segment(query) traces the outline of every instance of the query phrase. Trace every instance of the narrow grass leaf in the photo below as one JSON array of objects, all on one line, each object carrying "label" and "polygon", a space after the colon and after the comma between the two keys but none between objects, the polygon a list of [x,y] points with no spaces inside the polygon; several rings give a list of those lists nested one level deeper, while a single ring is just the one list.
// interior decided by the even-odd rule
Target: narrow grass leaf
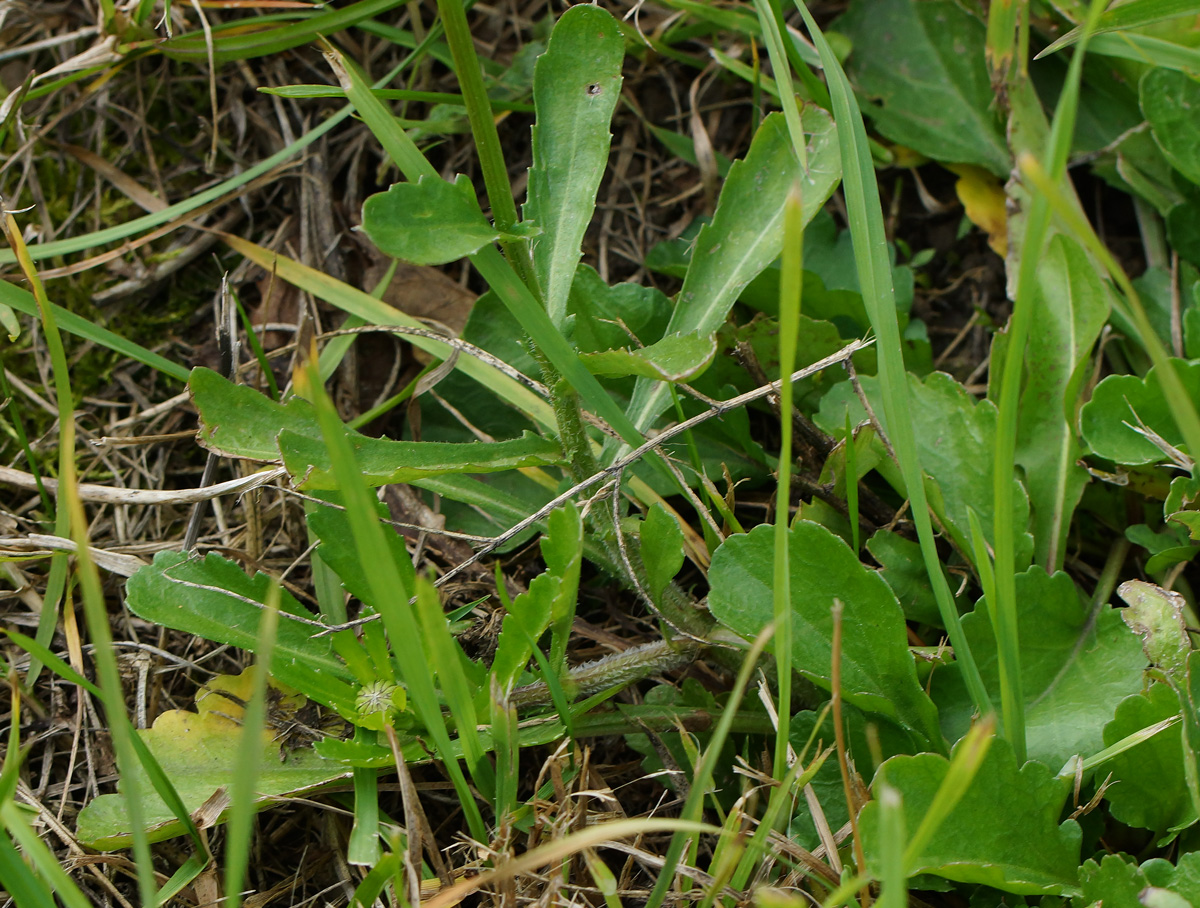
[{"label": "narrow grass leaf", "polygon": [[[1096,20],[1090,32],[1092,36],[1140,27],[1195,13],[1196,7],[1194,0],[1133,0],[1105,12]],[[1080,24],[1039,53],[1034,59],[1039,59],[1083,40],[1086,33],[1085,27]]]},{"label": "narrow grass leaf", "polygon": [[225,29],[214,29],[212,42],[208,41],[203,32],[193,32],[170,38],[158,45],[161,52],[172,59],[206,65],[209,61],[209,46],[211,42],[212,62],[219,64],[278,54],[295,47],[314,42],[324,36],[338,32],[366,19],[380,15],[402,4],[404,0],[360,0],[347,6],[334,8],[274,27],[262,28],[257,20],[243,20],[229,24]]},{"label": "narrow grass leaf", "polygon": [[258,630],[255,665],[252,670],[251,694],[244,709],[241,735],[238,743],[234,774],[230,790],[230,807],[227,819],[225,875],[225,903],[233,908],[240,908],[241,891],[252,850],[252,828],[256,788],[262,757],[262,744],[267,715],[268,672],[274,647],[278,625],[280,601],[279,583],[272,582],[268,589]]},{"label": "narrow grass leaf", "polygon": [[485,799],[493,801],[495,797],[495,780],[493,768],[484,753],[484,748],[479,735],[479,724],[473,697],[462,665],[466,658],[449,631],[436,590],[428,580],[418,575],[416,585],[416,612],[434,671],[456,727],[461,748],[477,788]]},{"label": "narrow grass leaf", "polygon": [[645,908],[660,908],[673,883],[677,867],[685,849],[694,839],[709,791],[718,760],[754,670],[773,633],[773,627],[769,624],[757,637],[746,653],[729,698],[692,779],[690,791],[681,813],[681,824],[671,839],[655,886],[646,902]]},{"label": "narrow grass leaf", "polygon": [[[371,295],[287,257],[230,234],[222,234],[222,239],[232,248],[279,278],[371,324],[424,328],[422,323]],[[556,425],[551,406],[528,388],[474,357],[465,355],[458,358],[456,369],[473,378],[499,398],[514,406],[536,423],[553,430]],[[443,342],[415,335],[410,338],[413,345],[443,360],[448,359],[454,351]]]},{"label": "narrow grass leaf", "polygon": [[[64,870],[57,856],[53,854],[42,839],[30,828],[21,808],[12,800],[0,805],[0,819],[11,838],[0,834],[0,878],[7,893],[12,896],[19,908],[43,908],[56,904],[56,896],[70,908],[89,908],[93,905]],[[23,855],[16,850],[14,842],[24,851]]]},{"label": "narrow grass leaf", "polygon": [[[187,381],[187,368],[139,345],[62,307],[52,304],[52,310],[60,329],[81,338],[111,350],[123,356],[144,364],[180,381]],[[0,281],[0,303],[24,314],[38,317],[37,304],[32,294],[6,281]],[[30,251],[35,252],[40,247],[34,246]],[[0,250],[1,259],[7,250]]]},{"label": "narrow grass leaf", "polygon": [[839,130],[844,190],[860,286],[876,336],[882,394],[892,442],[908,493],[925,563],[944,623],[977,709],[984,715],[991,711],[990,700],[962,631],[956,605],[941,568],[930,518],[909,408],[909,396],[881,207],[873,168],[861,115],[845,73],[825,38],[801,0],[795,0],[822,59]]},{"label": "narrow grass leaf", "polygon": [[567,313],[567,300],[580,258],[582,239],[592,219],[598,189],[606,166],[611,142],[610,123],[620,93],[624,40],[616,19],[601,7],[582,4],[569,8],[554,26],[545,53],[538,58],[534,71],[533,94],[537,120],[532,130],[532,165],[529,171],[528,199],[522,213],[543,231],[532,246],[534,268],[550,320],[560,326]]},{"label": "narrow grass leaf", "polygon": [[[794,392],[792,381],[784,381],[780,387],[779,397],[781,437],[775,506],[773,573],[773,618],[776,630],[776,656],[779,682],[778,718],[773,773],[777,780],[787,774],[791,716],[793,614],[788,536],[792,495],[791,476],[793,449],[792,420]],[[781,376],[789,376],[794,372],[803,280],[803,235],[804,221],[801,191],[797,182],[789,192],[784,210],[784,240],[780,279],[779,318],[779,368]],[[772,15],[764,21],[764,27],[775,25]]]},{"label": "narrow grass leaf", "polygon": [[882,908],[905,908],[908,904],[907,874],[904,861],[905,828],[902,797],[896,789],[885,783],[881,783],[876,792],[876,800],[879,806],[879,819],[881,840],[879,861],[881,890],[878,905]]},{"label": "narrow grass leaf", "polygon": [[368,577],[412,704],[430,736],[459,797],[471,834],[479,841],[486,841],[487,831],[477,804],[454,754],[438,701],[431,668],[427,660],[418,622],[409,600],[414,590],[402,578],[400,569],[387,546],[378,517],[361,477],[342,424],[319,379],[315,362],[311,362],[305,369],[296,373],[297,389],[311,397],[341,485],[354,538],[365,562],[373,565]]}]

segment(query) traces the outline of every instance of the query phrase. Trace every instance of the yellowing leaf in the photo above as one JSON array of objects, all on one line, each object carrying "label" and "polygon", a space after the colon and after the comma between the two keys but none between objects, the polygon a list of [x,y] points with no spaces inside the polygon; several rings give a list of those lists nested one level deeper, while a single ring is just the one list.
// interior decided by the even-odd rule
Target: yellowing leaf
[{"label": "yellowing leaf", "polygon": [[988,171],[976,166],[948,164],[944,166],[959,176],[956,185],[956,192],[970,221],[987,233],[990,248],[1002,257],[1007,256],[1007,228],[1006,195],[998,179]]}]

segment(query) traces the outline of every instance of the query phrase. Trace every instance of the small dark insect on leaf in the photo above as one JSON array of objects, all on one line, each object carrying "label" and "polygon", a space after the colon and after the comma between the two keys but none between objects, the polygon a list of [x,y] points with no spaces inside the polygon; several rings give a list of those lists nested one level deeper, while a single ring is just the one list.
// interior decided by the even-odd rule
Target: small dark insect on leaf
[{"label": "small dark insect on leaf", "polygon": [[587,90],[588,94],[593,96],[601,94],[602,89],[599,83],[592,83],[588,85]]}]

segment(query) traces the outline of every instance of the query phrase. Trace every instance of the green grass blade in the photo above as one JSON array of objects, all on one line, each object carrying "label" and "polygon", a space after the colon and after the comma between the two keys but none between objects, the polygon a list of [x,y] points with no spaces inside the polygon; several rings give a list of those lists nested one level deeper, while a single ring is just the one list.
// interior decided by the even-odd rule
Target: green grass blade
[{"label": "green grass blade", "polygon": [[1089,52],[1093,54],[1128,59],[1149,65],[1177,70],[1193,75],[1200,74],[1200,49],[1137,33],[1120,32],[1092,37],[1089,43]]},{"label": "green grass blade", "polygon": [[379,832],[379,774],[370,768],[355,767],[353,774],[354,802],[354,821],[347,845],[347,864],[375,867],[381,859],[381,850]]},{"label": "green grass blade", "polygon": [[779,89],[778,96],[801,171],[808,170],[806,143],[800,113],[792,83],[789,64],[775,11],[769,0],[753,0]]},{"label": "green grass blade", "polygon": [[476,802],[459,765],[444,722],[416,616],[409,600],[413,593],[412,571],[411,564],[402,572],[387,543],[372,498],[363,482],[345,428],[319,380],[316,362],[311,362],[294,376],[298,392],[312,399],[345,502],[353,536],[364,562],[372,566],[368,579],[414,709],[426,729],[459,797],[471,834],[478,841],[487,841],[487,830]]},{"label": "green grass blade", "polygon": [[[92,904],[63,869],[57,858],[30,827],[20,807],[12,800],[0,805],[0,821],[11,837],[24,851],[23,858],[6,835],[0,835],[0,878],[3,882],[3,887],[20,908],[46,908],[55,904],[56,896],[70,908],[92,908]],[[38,874],[34,873],[30,865],[37,869]]]},{"label": "green grass blade", "polygon": [[[245,29],[245,21],[233,23],[226,29],[214,29],[212,45],[213,63],[220,64],[276,54],[317,40],[401,5],[404,0],[362,0],[356,3],[327,10],[278,27]],[[204,65],[208,62],[208,46],[203,32],[194,32],[167,39],[158,46],[168,58]]]},{"label": "green grass blade", "polygon": [[[187,380],[189,369],[124,338],[119,335],[57,305],[52,305],[52,310],[60,329],[106,348],[156,369],[164,374],[183,382]],[[0,281],[0,302],[24,314],[38,317],[37,304],[32,294],[6,281]],[[31,258],[39,247],[35,246],[30,248]],[[0,259],[8,251],[0,250]]]},{"label": "green grass blade", "polygon": [[685,827],[680,829],[673,835],[655,886],[645,904],[645,908],[660,908],[672,884],[681,856],[695,836],[693,830],[699,822],[712,781],[714,771],[751,677],[765,648],[773,633],[773,627],[768,627],[763,630],[746,653],[731,693],[691,783],[691,788],[680,818]]},{"label": "green grass blade", "polygon": [[[371,94],[381,100],[395,100],[435,104],[466,105],[462,95],[456,93],[393,89],[371,88]],[[320,84],[295,84],[276,88],[262,87],[258,89],[260,93],[295,99],[338,98],[347,98],[346,89]],[[493,99],[491,103],[495,110],[528,113],[534,113],[534,105],[527,103]]]},{"label": "green grass blade", "polygon": [[[1026,348],[1036,306],[1037,270],[1049,226],[1050,204],[1044,195],[1035,193],[1029,213],[1021,252],[1013,310],[1009,326],[1001,383],[993,467],[995,579],[995,600],[989,600],[996,632],[1002,681],[1003,734],[1012,744],[1019,764],[1026,759],[1025,732],[1025,707],[1021,672],[1016,597],[1015,559],[1016,529],[1013,518],[1014,496],[1013,488],[1020,398]],[[1056,183],[1064,179],[1077,110],[1086,38],[1072,59],[1047,141],[1045,155]],[[1088,22],[1094,26],[1104,0],[1093,0]]]},{"label": "green grass blade", "polygon": [[[1133,0],[1105,12],[1096,20],[1090,32],[1094,36],[1148,25],[1174,18],[1197,13],[1194,0]],[[1073,29],[1039,53],[1035,59],[1039,59],[1083,40],[1086,30],[1082,25]]]},{"label": "green grass blade", "polygon": [[[294,260],[233,235],[223,234],[222,239],[236,251],[277,277],[371,324],[425,328],[420,322],[373,296]],[[553,431],[556,425],[551,406],[529,389],[488,365],[471,356],[463,355],[458,358],[457,369],[477,381],[499,398],[512,405],[534,422]],[[421,336],[411,336],[410,341],[415,346],[442,360],[449,358],[454,351],[442,342]]]},{"label": "green grass blade", "polygon": [[904,850],[905,828],[902,799],[898,790],[884,782],[875,793],[880,812],[880,877],[881,889],[878,908],[905,908],[908,904],[907,874],[904,862]]},{"label": "green grass blade", "polygon": [[[481,67],[467,21],[462,0],[438,0],[437,4],[446,39],[455,63],[454,69],[464,98],[480,165],[495,225],[503,233],[510,233],[519,219],[490,101],[483,83]],[[527,243],[514,244],[522,247],[524,257],[528,255]]]},{"label": "green grass blade", "polygon": [[[773,592],[776,633],[774,649],[779,676],[778,717],[773,773],[775,779],[782,779],[787,772],[791,715],[793,607],[790,583],[791,575],[788,538],[790,516],[793,445],[792,418],[794,391],[791,381],[784,381],[780,387],[781,438],[776,497]],[[780,375],[789,376],[794,371],[803,279],[803,208],[797,183],[785,203],[783,256],[780,279],[779,349]]]},{"label": "green grass blade", "polygon": [[280,586],[272,580],[266,595],[258,632],[258,642],[251,684],[251,694],[244,708],[243,723],[231,787],[225,846],[225,904],[234,908],[240,908],[241,892],[252,848],[251,838],[255,804],[256,785],[263,756],[263,733],[266,723],[266,696],[269,677],[268,672],[275,644],[280,604]]},{"label": "green grass blade", "polygon": [[847,77],[802,0],[795,0],[823,62],[838,129],[842,155],[843,186],[861,290],[875,332],[884,409],[892,443],[905,484],[926,567],[937,603],[973,702],[982,715],[992,711],[990,700],[962,628],[955,601],[943,574],[937,553],[909,409],[909,384],[904,365],[880,200],[862,118]]},{"label": "green grass blade", "polygon": [[484,798],[493,802],[496,788],[493,768],[485,754],[485,749],[479,734],[479,724],[473,697],[462,663],[466,658],[450,633],[437,591],[427,579],[418,576],[416,586],[416,610],[434,671],[456,727],[461,748],[475,784]]},{"label": "green grass blade", "polygon": [[[68,361],[52,308],[12,213],[2,214],[4,230],[12,250],[32,288],[50,356],[59,425],[59,506],[56,516],[55,535],[73,539],[76,545],[76,572],[82,596],[87,626],[92,643],[99,684],[120,772],[125,777],[131,776],[137,756],[133,742],[135,734],[126,712],[107,609],[97,569],[92,559],[87,534],[88,524],[78,492],[75,458],[75,418]],[[156,904],[154,870],[140,802],[126,791],[126,805],[132,828],[138,888],[143,904]],[[51,608],[45,608],[39,625],[55,613]]]},{"label": "green grass blade", "polygon": [[620,94],[624,41],[616,20],[601,7],[580,4],[567,10],[555,25],[545,53],[537,59],[532,92],[538,117],[532,131],[532,165],[529,171],[528,200],[522,212],[543,231],[532,248],[534,270],[552,323],[561,325],[567,313],[567,299],[581,255],[581,245],[595,208],[597,192],[606,166],[611,143],[610,121]]}]

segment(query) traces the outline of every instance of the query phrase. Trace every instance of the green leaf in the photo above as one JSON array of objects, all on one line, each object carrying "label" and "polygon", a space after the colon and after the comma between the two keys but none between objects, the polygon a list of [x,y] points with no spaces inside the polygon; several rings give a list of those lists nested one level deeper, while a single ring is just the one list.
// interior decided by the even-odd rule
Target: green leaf
[{"label": "green leaf", "polygon": [[941,618],[929,581],[918,543],[887,530],[878,530],[867,542],[868,551],[882,567],[879,573],[893,590],[908,620],[937,627],[941,627]]},{"label": "green leaf", "polygon": [[1154,584],[1138,580],[1131,580],[1121,584],[1117,592],[1129,607],[1121,612],[1126,624],[1142,638],[1144,654],[1150,663],[1157,666],[1178,683],[1182,682],[1188,657],[1192,649],[1183,616],[1186,600],[1179,593],[1165,590]]},{"label": "green leaf", "polygon": [[1200,852],[1190,852],[1180,856],[1177,865],[1161,858],[1153,858],[1143,863],[1140,867],[1128,862],[1123,855],[1106,854],[1100,863],[1091,858],[1078,869],[1082,893],[1075,903],[1080,906],[1102,904],[1104,908],[1144,908],[1167,903],[1143,901],[1143,894],[1151,887],[1161,890],[1165,889],[1184,898],[1186,904],[1200,904]]},{"label": "green leaf", "polygon": [[[169,710],[156,717],[152,727],[137,732],[175,786],[187,810],[193,814],[213,798],[213,811],[205,826],[221,822],[229,806],[217,800],[219,790],[232,786],[242,732],[242,706],[219,695],[226,690],[244,700],[249,697],[249,671],[235,677],[219,676],[196,694],[197,711]],[[142,806],[150,842],[154,842],[184,834],[185,830],[153,788],[139,764],[137,772],[118,781],[121,794],[104,794],[87,803],[77,819],[77,836],[86,846],[106,851],[128,846],[132,835],[125,807],[126,792],[137,798]],[[349,768],[320,758],[310,746],[282,752],[287,759],[282,761],[278,729],[264,727],[254,806],[257,811],[276,803],[349,775]],[[276,707],[275,723],[294,722],[297,710],[304,706],[304,698],[283,693]]]},{"label": "green leaf", "polygon": [[582,4],[569,8],[554,26],[545,53],[536,60],[533,88],[536,122],[532,130],[532,166],[529,171],[528,200],[523,210],[524,217],[535,222],[544,233],[533,245],[534,265],[550,318],[559,325],[567,313],[567,300],[581,254],[581,244],[595,207],[596,194],[608,159],[611,137],[609,127],[613,111],[620,95],[624,41],[616,20],[601,7]]},{"label": "green leaf", "polygon": [[[385,438],[371,438],[346,430],[365,481],[372,486],[400,483],[408,483],[449,474],[482,474],[526,467],[562,463],[562,453],[558,443],[526,431],[521,438],[500,442],[447,443],[398,441]],[[321,439],[284,429],[277,438],[284,463],[298,488],[313,490],[338,488],[328,451]]]},{"label": "green leaf", "polygon": [[[1032,761],[1018,768],[1010,743],[995,738],[972,784],[908,868],[909,873],[928,873],[958,882],[980,884],[1016,894],[1076,894],[1081,834],[1079,826],[1073,819],[1058,823],[1069,786],[1057,780],[1046,766]],[[949,760],[934,754],[894,757],[883,764],[871,785],[888,784],[902,793],[906,829],[918,829],[949,769]],[[870,801],[862,810],[858,821],[869,870],[877,875],[881,848],[878,804]]]},{"label": "green leaf", "polygon": [[649,510],[642,524],[639,540],[641,558],[646,571],[650,598],[657,602],[667,584],[676,576],[684,561],[684,535],[678,519],[657,501]]},{"label": "green leaf", "polygon": [[197,439],[205,448],[224,457],[242,458],[265,462],[277,462],[281,459],[276,436],[285,428],[293,432],[319,437],[319,429],[311,404],[302,398],[292,397],[281,404],[273,401],[251,387],[233,383],[218,373],[202,367],[193,369],[188,380],[188,388],[194,405],[199,412],[201,424]]},{"label": "green leaf", "polygon": [[851,39],[855,49],[846,62],[847,72],[861,97],[880,102],[863,106],[880,133],[937,161],[975,164],[1003,177],[1009,173],[1011,162],[1002,124],[997,116],[984,53],[985,29],[981,21],[950,0],[855,0],[833,27]]},{"label": "green leaf", "polygon": [[[814,217],[831,194],[841,174],[836,130],[828,114],[813,105],[804,109],[803,124],[811,137],[808,149],[808,173],[801,174],[783,116],[773,112],[761,123],[744,160],[734,163],[720,195],[713,221],[702,227],[667,330],[668,334],[714,333],[725,321],[732,306],[746,285],[781,253],[784,203],[793,184],[800,181],[805,224]],[[668,389],[658,381],[639,379],[627,413],[637,428],[645,430],[670,402]]]},{"label": "green leaf", "polygon": [[[234,384],[211,370],[196,368],[189,380],[189,389],[202,421],[199,439],[205,447],[224,456],[285,463],[298,483],[309,489],[335,489],[328,455],[310,402],[295,396],[280,405],[248,386]],[[562,453],[558,443],[526,431],[520,438],[499,442],[446,443],[401,441],[364,436],[348,430],[365,479],[372,485],[428,480],[448,474],[481,473],[561,463]]]},{"label": "green leaf", "polygon": [[[821,525],[801,520],[789,532],[790,581],[794,613],[793,660],[797,672],[826,690],[830,689],[833,620],[830,612],[835,598],[845,605],[841,668],[843,697],[865,711],[882,714],[928,741],[940,740],[936,710],[918,683],[912,657],[908,650],[904,616],[893,593],[880,576],[862,565],[846,543]],[[773,619],[773,527],[763,525],[746,534],[730,536],[714,554],[709,573],[711,612],[723,625],[751,640]]]},{"label": "green leaf", "polygon": [[[1072,755],[1088,756],[1104,748],[1103,731],[1121,700],[1141,690],[1145,658],[1137,638],[1122,621],[1122,612],[1105,605],[1095,614],[1082,604],[1075,586],[1066,573],[1050,575],[1037,565],[1016,576],[1019,637],[1022,662],[1028,756],[1058,770]],[[934,671],[933,693],[948,738],[954,739],[966,731],[972,721],[973,705],[954,665]],[[988,690],[997,695],[1000,685],[1000,664],[987,602],[982,598],[974,611],[961,620]]]},{"label": "green leaf", "polygon": [[364,202],[362,228],[379,249],[387,255],[420,265],[437,265],[449,263],[472,254],[499,238],[500,234],[487,220],[480,208],[469,179],[460,174],[453,184],[439,178],[422,175],[416,183],[404,182],[393,184],[386,192],[373,194]]},{"label": "green leaf", "polygon": [[1194,112],[1200,108],[1200,82],[1187,74],[1164,68],[1155,68],[1147,72],[1140,82],[1139,93],[1141,106],[1157,143],[1171,164],[1193,183],[1200,183],[1200,125]]},{"label": "green leaf", "polygon": [[[257,645],[261,608],[251,603],[264,603],[270,580],[264,573],[248,577],[237,564],[213,553],[197,560],[177,552],[160,552],[151,564],[137,571],[127,582],[127,605],[135,615],[169,628],[182,631],[253,652]],[[312,699],[345,715],[353,715],[354,690],[347,682],[351,676],[345,665],[334,656],[329,636],[314,636],[320,629],[288,617],[295,616],[311,621],[316,617],[307,612],[286,591],[282,595],[279,629],[270,667],[271,674],[281,682],[299,690]]]},{"label": "green leaf", "polygon": [[[1165,462],[1167,457],[1160,448],[1135,429],[1140,422],[1172,445],[1183,445],[1183,435],[1177,428],[1166,401],[1157,366],[1151,368],[1144,379],[1131,375],[1109,375],[1097,385],[1089,402],[1083,406],[1080,418],[1082,436],[1095,454],[1119,464],[1142,465]],[[1200,400],[1200,363],[1172,359],[1175,370],[1187,394],[1194,400]]]},{"label": "green leaf", "polygon": [[[1114,757],[1102,766],[1100,774],[1112,773],[1113,783],[1106,789],[1105,797],[1114,818],[1129,825],[1153,830],[1160,835],[1182,829],[1195,823],[1197,814],[1189,795],[1183,766],[1184,752],[1182,727],[1172,727],[1159,732],[1147,741]],[[1104,728],[1104,744],[1109,746],[1142,729],[1178,715],[1181,706],[1177,694],[1167,684],[1157,683],[1144,692],[1127,698],[1120,703],[1111,722]]]},{"label": "green leaf", "polygon": [[716,352],[716,335],[693,333],[684,335],[672,334],[647,347],[615,349],[581,355],[584,365],[594,374],[604,376],[623,376],[636,375],[664,382],[676,382],[687,381],[703,371],[711,362]]},{"label": "green leaf", "polygon": [[1082,454],[1075,432],[1081,384],[1090,371],[1090,353],[1107,319],[1109,304],[1106,288],[1081,247],[1061,233],[1053,238],[1041,257],[1033,318],[1026,353],[1026,380],[1019,407],[1016,463],[1023,469],[1032,509],[1036,560],[1050,572],[1061,568],[1070,519],[1089,476],[1077,462]]},{"label": "green leaf", "polygon": [[[1095,28],[1091,33],[1092,38],[1115,31],[1136,28],[1184,15],[1194,14],[1196,8],[1194,0],[1132,0],[1104,12],[1099,18]],[[1082,28],[1077,26],[1038,54],[1038,58],[1048,55],[1077,42],[1082,35]],[[1089,43],[1089,52],[1093,46]]]},{"label": "green leaf", "polygon": [[[971,552],[968,508],[975,508],[989,543],[993,542],[992,455],[996,429],[997,409],[990,401],[975,401],[957,381],[943,373],[932,373],[924,381],[909,373],[910,410],[921,466],[928,478],[926,485],[930,505],[962,554]],[[814,421],[827,432],[836,436],[844,433],[845,409],[849,405],[853,425],[868,417],[849,382],[842,382],[825,395]],[[888,435],[893,435],[882,405],[882,393],[878,377],[862,376],[861,385]],[[1022,529],[1028,524],[1028,498],[1016,478],[1014,525]],[[1018,568],[1029,565],[1034,544],[1030,534],[1018,531],[1016,553]],[[897,487],[903,486],[893,471],[884,475]],[[879,470],[888,470],[891,462],[883,460]]]}]

